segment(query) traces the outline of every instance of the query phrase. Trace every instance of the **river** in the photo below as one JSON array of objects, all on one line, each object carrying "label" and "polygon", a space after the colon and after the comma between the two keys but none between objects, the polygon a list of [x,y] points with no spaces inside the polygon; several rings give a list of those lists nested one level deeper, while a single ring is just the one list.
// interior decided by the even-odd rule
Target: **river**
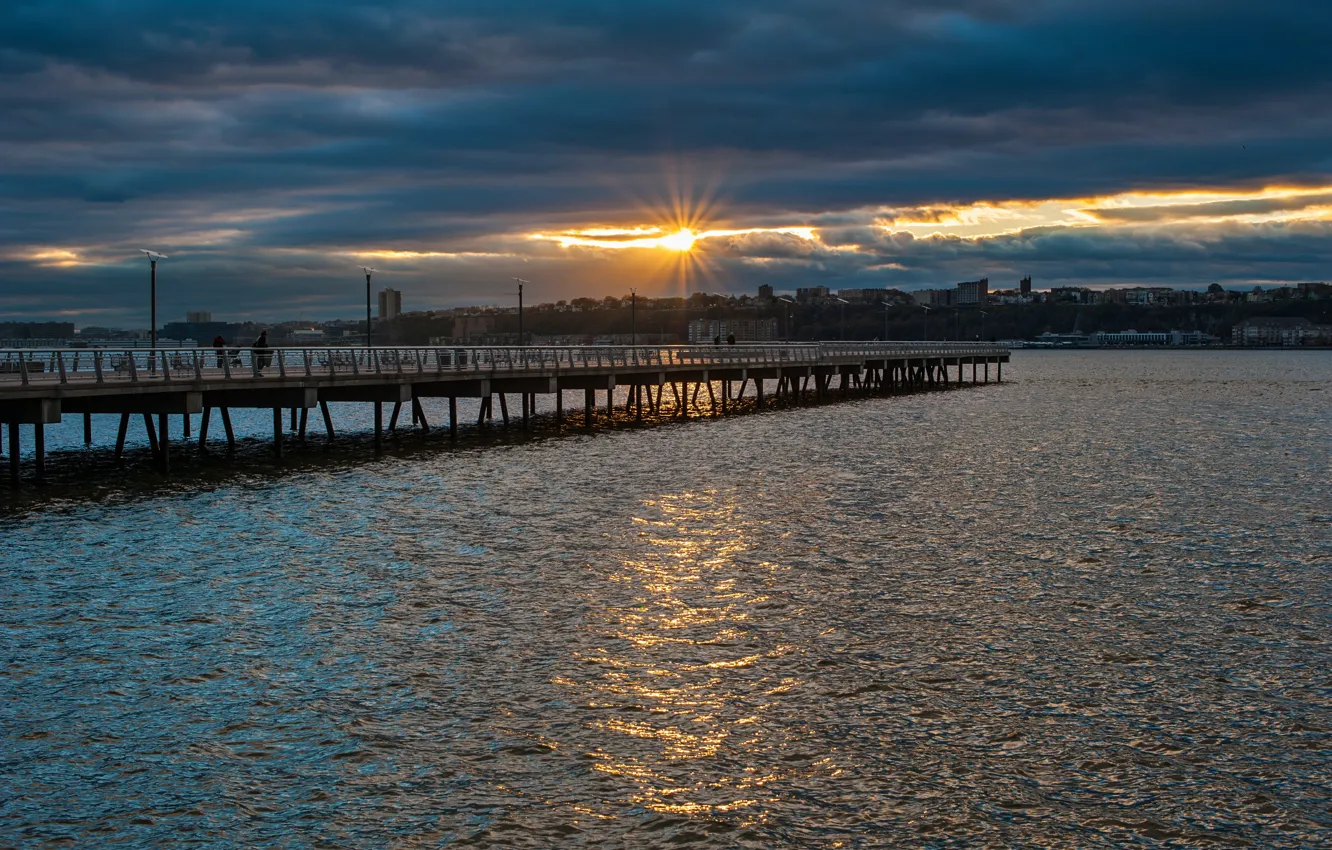
[{"label": "river", "polygon": [[1132,843],[1306,847],[1332,842],[1332,650],[1331,352],[1032,352],[1018,351],[999,385],[659,426],[397,455],[147,490],[137,483],[111,498],[64,499],[0,518],[0,736],[0,845],[411,846],[1114,846]]}]

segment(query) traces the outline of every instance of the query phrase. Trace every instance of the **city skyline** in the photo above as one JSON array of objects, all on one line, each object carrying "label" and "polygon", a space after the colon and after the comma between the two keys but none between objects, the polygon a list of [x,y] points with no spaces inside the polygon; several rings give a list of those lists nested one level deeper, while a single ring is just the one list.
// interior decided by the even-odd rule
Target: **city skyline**
[{"label": "city skyline", "polygon": [[254,4],[160,12],[148,1],[69,15],[65,6],[35,1],[0,9],[0,99],[4,112],[0,254],[0,315],[128,326],[147,319],[147,267],[139,248],[160,250],[158,315],[224,306],[240,319],[277,315],[351,316],[364,306],[358,265],[369,265],[416,310],[508,301],[513,276],[531,281],[532,302],[637,290],[645,296],[753,292],[758,285],[924,289],[985,276],[1001,289],[1030,274],[1040,286],[1266,286],[1328,279],[1332,261],[1332,128],[1322,114],[1332,75],[1316,58],[1332,12],[1319,4],[1284,3],[1284,15],[1227,0],[1208,5],[1205,19],[1189,4],[956,1],[944,4],[836,2],[814,8],[794,1],[762,4],[639,4],[614,11],[577,3],[453,6],[448,14],[411,2],[345,9],[298,2],[277,10]]}]

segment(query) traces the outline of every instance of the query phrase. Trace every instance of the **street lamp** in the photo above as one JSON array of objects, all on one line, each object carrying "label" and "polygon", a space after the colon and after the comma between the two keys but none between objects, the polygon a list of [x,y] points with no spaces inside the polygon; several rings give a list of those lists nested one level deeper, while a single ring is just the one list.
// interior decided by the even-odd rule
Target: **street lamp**
[{"label": "street lamp", "polygon": [[516,277],[513,278],[518,284],[518,309],[519,331],[518,333],[520,346],[524,345],[523,304],[523,288],[524,284],[530,284],[530,281]]},{"label": "street lamp", "polygon": [[985,333],[985,317],[988,313],[985,311],[979,311],[979,315],[981,316],[981,330],[980,339],[983,340]]},{"label": "street lamp", "polygon": [[839,297],[834,297],[834,300],[841,304],[841,311],[839,333],[839,341],[845,341],[845,307],[849,302]]},{"label": "street lamp", "polygon": [[921,305],[924,312],[923,329],[923,341],[928,341],[928,316],[931,308],[925,305]]},{"label": "street lamp", "polygon": [[367,319],[366,342],[366,347],[371,347],[371,324],[372,320],[371,311],[371,275],[378,270],[368,267],[360,267],[364,271],[366,280],[366,311]]},{"label": "street lamp", "polygon": [[631,287],[631,347],[636,345],[636,290]]},{"label": "street lamp", "polygon": [[[791,306],[786,307],[786,334],[788,343],[792,341],[792,335]],[[776,299],[790,305],[796,304],[792,299],[786,296],[781,296]]]},{"label": "street lamp", "polygon": [[139,249],[150,258],[150,326],[151,348],[155,353],[157,340],[156,321],[156,267],[158,260],[169,258],[158,252],[146,249]]}]

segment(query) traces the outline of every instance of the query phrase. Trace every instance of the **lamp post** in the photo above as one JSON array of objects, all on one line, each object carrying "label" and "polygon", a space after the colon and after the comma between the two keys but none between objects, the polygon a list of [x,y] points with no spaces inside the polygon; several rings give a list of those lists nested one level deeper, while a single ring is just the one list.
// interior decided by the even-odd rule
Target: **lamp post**
[{"label": "lamp post", "polygon": [[845,341],[845,307],[849,302],[839,297],[835,297],[834,300],[840,303],[841,307],[839,334],[839,341]]},{"label": "lamp post", "polygon": [[155,355],[157,338],[156,323],[156,267],[158,260],[167,259],[167,256],[155,251],[144,249],[140,249],[142,253],[146,254],[150,260],[150,330],[151,348],[154,352],[154,364],[156,360]]},{"label": "lamp post", "polygon": [[983,340],[985,333],[985,316],[987,315],[986,311],[980,311],[979,314],[981,317],[981,330],[980,339]]},{"label": "lamp post", "polygon": [[373,273],[378,270],[368,267],[359,267],[364,271],[366,280],[366,314],[367,318],[366,341],[366,348],[371,347],[372,343],[371,329],[372,325],[371,304],[371,278]]},{"label": "lamp post", "polygon": [[636,346],[636,290],[631,287],[631,347]]},{"label": "lamp post", "polygon": [[530,281],[515,277],[513,278],[518,284],[518,320],[519,326],[518,333],[520,346],[524,346],[523,299],[523,290],[524,284],[530,284]]},{"label": "lamp post", "polygon": [[923,341],[928,341],[928,318],[931,308],[925,305],[921,305],[924,312],[923,325]]},{"label": "lamp post", "polygon": [[884,322],[884,332],[883,339],[885,342],[889,340],[889,329],[890,305],[885,302],[883,306]]},{"label": "lamp post", "polygon": [[786,308],[786,334],[788,343],[792,341],[792,322],[791,305],[796,304],[790,297],[782,296],[776,300],[784,302],[788,305]]}]

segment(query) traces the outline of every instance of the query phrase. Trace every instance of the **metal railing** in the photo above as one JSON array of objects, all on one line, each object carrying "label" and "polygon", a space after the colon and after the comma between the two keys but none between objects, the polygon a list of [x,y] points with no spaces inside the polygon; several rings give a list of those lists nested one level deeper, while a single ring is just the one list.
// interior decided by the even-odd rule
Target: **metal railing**
[{"label": "metal railing", "polygon": [[664,346],[446,347],[298,348],[20,349],[0,349],[0,388],[35,384],[180,383],[300,378],[372,377],[390,375],[455,377],[463,372],[485,376],[497,373],[554,373],[601,369],[669,369],[678,367],[815,365],[861,359],[992,356],[1008,355],[1008,347],[987,343],[867,342]]}]

